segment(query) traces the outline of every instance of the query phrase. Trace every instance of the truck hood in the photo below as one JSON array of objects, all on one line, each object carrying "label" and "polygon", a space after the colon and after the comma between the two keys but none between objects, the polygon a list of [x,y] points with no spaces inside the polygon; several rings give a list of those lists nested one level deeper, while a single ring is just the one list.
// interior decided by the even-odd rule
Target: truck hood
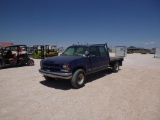
[{"label": "truck hood", "polygon": [[66,64],[75,60],[77,60],[83,58],[83,56],[57,56],[48,58],[42,60],[42,62],[46,63],[46,62],[50,63],[59,64]]}]

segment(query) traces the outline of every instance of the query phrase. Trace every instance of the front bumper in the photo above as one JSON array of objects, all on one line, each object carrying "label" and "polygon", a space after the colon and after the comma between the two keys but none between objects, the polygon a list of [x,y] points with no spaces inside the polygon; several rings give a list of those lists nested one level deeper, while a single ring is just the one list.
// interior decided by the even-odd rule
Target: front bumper
[{"label": "front bumper", "polygon": [[39,72],[45,76],[47,76],[53,78],[66,79],[71,79],[72,77],[72,73],[64,73],[52,72],[40,69],[39,68]]}]

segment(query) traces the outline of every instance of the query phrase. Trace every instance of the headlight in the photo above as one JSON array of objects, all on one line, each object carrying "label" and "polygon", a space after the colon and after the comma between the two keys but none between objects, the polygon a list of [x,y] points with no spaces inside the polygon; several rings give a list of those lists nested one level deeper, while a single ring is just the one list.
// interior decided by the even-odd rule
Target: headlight
[{"label": "headlight", "polygon": [[61,67],[64,67],[62,68],[68,71],[70,70],[70,69],[68,64],[65,64]]}]

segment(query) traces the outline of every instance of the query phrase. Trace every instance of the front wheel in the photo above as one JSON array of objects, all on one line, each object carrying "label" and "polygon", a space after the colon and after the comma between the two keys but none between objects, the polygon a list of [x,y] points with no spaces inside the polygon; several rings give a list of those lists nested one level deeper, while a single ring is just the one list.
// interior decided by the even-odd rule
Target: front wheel
[{"label": "front wheel", "polygon": [[28,66],[33,66],[34,65],[34,61],[31,59],[29,59],[27,63]]},{"label": "front wheel", "polygon": [[79,88],[84,86],[85,82],[86,74],[85,76],[85,71],[81,69],[78,69],[78,71],[77,69],[73,75],[72,80],[71,78],[71,83],[74,88]]}]

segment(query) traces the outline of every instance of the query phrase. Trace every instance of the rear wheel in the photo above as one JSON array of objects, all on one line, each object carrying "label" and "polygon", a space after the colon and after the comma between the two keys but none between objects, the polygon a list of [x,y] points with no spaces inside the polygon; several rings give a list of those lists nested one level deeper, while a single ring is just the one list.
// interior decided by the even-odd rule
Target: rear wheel
[{"label": "rear wheel", "polygon": [[71,83],[74,88],[79,88],[84,86],[85,82],[86,75],[85,74],[84,70],[80,69],[79,69],[76,71],[75,72],[73,75],[72,80],[71,78]]},{"label": "rear wheel", "polygon": [[119,68],[119,62],[115,62],[112,67],[112,71],[114,72],[118,72]]},{"label": "rear wheel", "polygon": [[27,63],[28,66],[33,66],[34,65],[34,61],[31,59],[29,59]]},{"label": "rear wheel", "polygon": [[54,81],[56,79],[46,76],[43,77],[48,81]]}]

